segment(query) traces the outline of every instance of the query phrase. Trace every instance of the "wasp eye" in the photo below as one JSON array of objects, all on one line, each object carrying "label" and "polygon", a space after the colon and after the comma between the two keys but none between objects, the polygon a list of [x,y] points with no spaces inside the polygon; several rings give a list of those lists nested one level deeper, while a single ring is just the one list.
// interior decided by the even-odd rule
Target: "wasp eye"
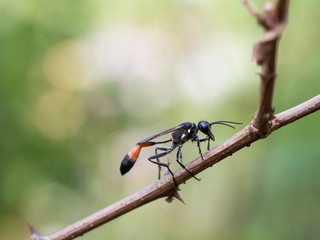
[{"label": "wasp eye", "polygon": [[200,121],[198,124],[198,126],[199,130],[205,133],[210,129],[210,123],[206,121]]}]

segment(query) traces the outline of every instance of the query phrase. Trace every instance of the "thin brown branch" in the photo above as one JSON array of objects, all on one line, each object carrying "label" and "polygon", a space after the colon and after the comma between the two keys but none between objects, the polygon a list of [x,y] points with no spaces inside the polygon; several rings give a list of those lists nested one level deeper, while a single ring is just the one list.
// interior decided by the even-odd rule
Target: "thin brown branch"
[{"label": "thin brown branch", "polygon": [[277,129],[293,122],[314,112],[320,109],[320,94],[311,99],[296,106],[288,110],[281,113],[277,114],[275,119],[274,119],[271,127],[271,131],[273,131]]},{"label": "thin brown branch", "polygon": [[265,16],[264,16],[256,11],[255,10],[249,3],[247,0],[242,0],[243,4],[247,9],[250,14],[254,17],[255,17],[257,21],[260,25],[265,26],[266,29],[267,27],[265,20]]},{"label": "thin brown branch", "polygon": [[261,82],[260,87],[260,95],[259,106],[252,125],[263,135],[267,134],[271,127],[269,123],[274,118],[274,109],[272,105],[276,75],[277,46],[282,33],[287,23],[288,15],[289,0],[279,0],[274,4],[270,3],[266,3],[264,9],[264,14],[257,14],[250,5],[247,0],[243,0],[244,5],[246,6],[250,14],[255,17],[260,25],[264,28],[265,32],[262,38],[255,44],[254,48],[253,59],[262,69],[260,75]]},{"label": "thin brown branch", "polygon": [[[73,239],[99,226],[108,222],[113,219],[161,197],[171,196],[173,191],[175,190],[171,175],[165,175],[162,179],[139,191],[103,209],[59,231],[48,236],[42,236],[38,233],[34,235],[29,239],[36,240],[44,239],[49,240],[64,240]],[[262,137],[253,126],[251,122],[243,129],[232,137],[220,144],[216,146],[204,155],[204,163],[200,157],[190,162],[186,166],[189,170],[195,174],[199,173],[243,148],[249,146],[254,142],[262,138]],[[320,94],[315,97],[297,106],[276,115],[274,119],[271,123],[271,130],[268,134],[286,125],[312,113],[320,109]],[[181,184],[192,177],[183,169],[180,169],[174,172],[176,183]]]},{"label": "thin brown branch", "polygon": [[[254,142],[269,135],[278,129],[320,109],[320,95],[319,95],[295,107],[274,116],[273,112],[272,103],[274,85],[276,74],[276,63],[277,43],[286,24],[287,20],[289,0],[278,0],[275,5],[269,4],[265,5],[265,10],[264,14],[260,14],[256,13],[246,0],[242,0],[252,16],[257,18],[258,22],[264,27],[265,33],[261,40],[255,45],[254,52],[254,58],[262,68],[261,78],[260,101],[258,110],[255,119],[243,129],[232,137],[212,149],[203,156],[203,161],[200,157],[190,162],[186,166],[192,173],[197,174],[209,167],[233,154],[243,148],[249,146]],[[159,198],[164,197],[170,197],[174,196],[175,187],[171,175],[166,175],[158,181],[126,198],[107,207],[73,224],[50,235],[46,236],[41,235],[31,227],[32,234],[30,239],[35,240],[64,240],[73,239],[84,234],[97,227],[132,210]],[[190,174],[182,168],[174,172],[176,183],[180,184],[191,178]]]},{"label": "thin brown branch", "polygon": [[277,1],[276,5],[274,9],[275,12],[274,13],[275,19],[277,23],[286,23],[288,19],[288,11],[290,0],[287,0],[283,1]]}]

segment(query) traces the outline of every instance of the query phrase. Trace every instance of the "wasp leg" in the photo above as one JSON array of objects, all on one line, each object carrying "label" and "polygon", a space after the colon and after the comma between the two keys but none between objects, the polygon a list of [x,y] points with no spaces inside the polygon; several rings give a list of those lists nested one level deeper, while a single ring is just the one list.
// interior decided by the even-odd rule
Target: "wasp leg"
[{"label": "wasp leg", "polygon": [[208,138],[208,142],[207,149],[209,152],[210,148],[210,138],[208,136],[207,140]]},{"label": "wasp leg", "polygon": [[[182,145],[179,145],[176,157],[176,160],[180,166],[186,170],[192,177],[199,181],[200,181],[200,179],[196,177],[193,173],[188,170],[182,162],[182,155],[181,151]],[[181,159],[181,162],[178,160]]]},{"label": "wasp leg", "polygon": [[200,142],[201,142],[199,138],[197,138],[197,144],[199,151],[200,156],[201,156],[202,161],[204,161],[203,156],[201,149]]},{"label": "wasp leg", "polygon": [[208,137],[206,138],[199,139],[199,138],[196,139],[198,148],[199,149],[199,153],[201,157],[202,161],[204,161],[203,156],[201,149],[200,142],[207,141],[208,139],[208,151],[209,149],[210,144],[209,146],[209,144],[210,140]]},{"label": "wasp leg", "polygon": [[[156,157],[158,154],[158,150],[166,151],[166,152],[171,148],[160,146],[158,147],[155,148],[155,152],[156,156],[155,154]],[[158,179],[160,179],[161,175],[161,165],[158,165],[159,169],[158,174]],[[159,157],[156,158],[157,162],[160,162]]]},{"label": "wasp leg", "polygon": [[[164,147],[158,146],[160,147],[156,147],[155,150],[156,155],[158,154],[157,150],[161,150],[166,151],[168,150],[168,147]],[[167,143],[172,141],[172,139],[168,139],[170,140],[158,141],[159,142],[154,142],[154,144],[160,144]],[[162,166],[158,165],[159,170],[158,175],[158,179],[160,179],[161,167]],[[157,158],[157,161],[160,162],[159,158]]]},{"label": "wasp leg", "polygon": [[[160,162],[159,158],[160,158],[170,153],[174,149],[167,147],[162,147],[161,151],[162,150],[164,150],[166,151],[152,156],[148,158],[149,161],[155,164],[156,164],[161,167],[162,166],[167,168],[169,172],[172,176],[174,184],[177,190],[179,190],[178,185],[174,177],[174,175],[170,168],[169,169],[169,164],[161,162]],[[154,159],[157,159],[157,161],[152,160]]]}]

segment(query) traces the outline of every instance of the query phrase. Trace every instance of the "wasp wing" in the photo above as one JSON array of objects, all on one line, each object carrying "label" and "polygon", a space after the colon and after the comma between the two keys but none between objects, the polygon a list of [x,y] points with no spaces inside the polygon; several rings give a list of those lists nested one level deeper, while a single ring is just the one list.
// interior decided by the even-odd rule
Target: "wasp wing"
[{"label": "wasp wing", "polygon": [[183,128],[183,126],[179,125],[177,126],[176,126],[161,132],[147,138],[137,143],[137,145],[139,145],[150,141],[156,138],[164,135],[175,131],[179,129]]}]

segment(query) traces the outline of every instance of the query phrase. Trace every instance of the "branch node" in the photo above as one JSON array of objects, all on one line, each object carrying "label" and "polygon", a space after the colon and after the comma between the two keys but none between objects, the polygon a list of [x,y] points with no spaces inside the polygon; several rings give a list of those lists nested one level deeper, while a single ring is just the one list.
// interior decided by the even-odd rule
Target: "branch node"
[{"label": "branch node", "polygon": [[277,76],[277,74],[275,73],[267,72],[265,73],[258,73],[258,74],[261,78],[262,81],[273,81]]},{"label": "branch node", "polygon": [[271,125],[270,122],[274,116],[274,109],[272,108],[272,104],[275,81],[277,74],[276,75],[277,45],[282,33],[287,23],[288,15],[288,8],[290,0],[277,0],[275,4],[270,2],[265,3],[263,15],[256,13],[250,5],[247,0],[243,0],[243,2],[250,14],[254,16],[258,21],[260,25],[264,28],[265,32],[260,40],[254,45],[253,52],[253,59],[262,69],[261,73],[259,74],[261,79],[260,95],[260,99],[257,113],[253,122],[254,127],[258,129],[260,138],[269,135]]},{"label": "branch node", "polygon": [[272,19],[271,16],[270,18],[273,7],[273,3],[267,2],[264,7],[265,12],[262,14],[257,12],[251,5],[247,0],[242,0],[242,1],[244,5],[247,9],[250,15],[251,15],[255,18],[259,25],[261,25],[263,28],[267,30],[267,29],[271,28],[272,21],[270,20]]}]

